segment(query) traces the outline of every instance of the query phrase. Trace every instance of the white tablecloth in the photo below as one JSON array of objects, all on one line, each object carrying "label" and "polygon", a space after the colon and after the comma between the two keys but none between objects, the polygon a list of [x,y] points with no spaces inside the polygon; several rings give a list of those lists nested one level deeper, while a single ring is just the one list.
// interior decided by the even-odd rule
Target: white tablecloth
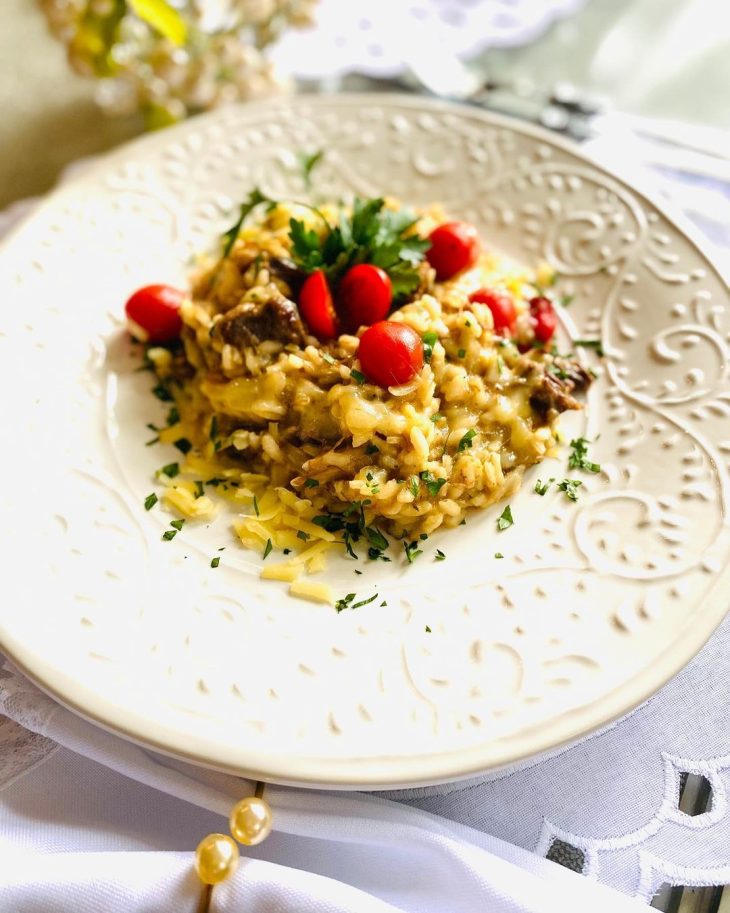
[{"label": "white tablecloth", "polygon": [[[276,831],[262,846],[248,852],[234,880],[215,891],[217,913],[247,909],[278,911],[487,911],[491,912],[641,910],[662,883],[719,884],[730,883],[730,734],[727,723],[730,640],[729,619],[695,660],[655,697],[624,720],[574,746],[538,760],[470,782],[378,797],[358,794],[329,794],[273,787],[266,794],[276,813]],[[0,769],[0,913],[192,911],[199,888],[192,869],[192,850],[205,833],[227,830],[226,816],[234,801],[252,791],[244,781],[175,762],[129,744],[82,721],[38,691],[4,661],[0,671]],[[648,168],[640,178],[674,200],[707,236],[708,245],[725,258],[730,247],[727,184]],[[679,779],[682,771],[704,774],[713,789],[711,809],[693,818],[678,811]],[[543,858],[556,840],[567,844],[581,876]],[[624,147],[633,165],[651,160],[651,148],[638,143]],[[0,233],[22,214],[30,202],[0,216]],[[616,160],[614,144],[598,144],[594,154]]]}]

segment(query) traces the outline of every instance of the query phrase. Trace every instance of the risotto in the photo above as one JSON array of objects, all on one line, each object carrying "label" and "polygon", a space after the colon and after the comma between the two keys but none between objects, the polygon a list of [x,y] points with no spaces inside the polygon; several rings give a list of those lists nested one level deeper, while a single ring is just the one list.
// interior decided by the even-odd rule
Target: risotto
[{"label": "risotto", "polygon": [[554,277],[545,265],[534,272],[488,250],[470,225],[447,221],[437,207],[410,217],[396,201],[356,201],[354,210],[304,208],[253,197],[226,239],[223,257],[202,265],[187,295],[167,288],[166,310],[149,301],[167,287],[151,286],[131,298],[126,311],[134,331],[148,343],[147,356],[158,378],[157,394],[172,401],[167,426],[158,434],[162,442],[175,443],[185,456],[172,472],[162,469],[163,501],[185,518],[208,521],[223,498],[241,507],[234,527],[243,545],[264,555],[263,576],[290,582],[293,594],[329,600],[328,588],[299,576],[324,569],[326,553],[335,550],[374,561],[396,558],[393,540],[406,560],[412,560],[418,542],[438,529],[459,526],[470,509],[484,509],[518,490],[524,470],[554,452],[557,419],[561,411],[579,407],[572,394],[585,388],[591,379],[575,360],[560,356],[551,341],[558,320],[548,291]]}]

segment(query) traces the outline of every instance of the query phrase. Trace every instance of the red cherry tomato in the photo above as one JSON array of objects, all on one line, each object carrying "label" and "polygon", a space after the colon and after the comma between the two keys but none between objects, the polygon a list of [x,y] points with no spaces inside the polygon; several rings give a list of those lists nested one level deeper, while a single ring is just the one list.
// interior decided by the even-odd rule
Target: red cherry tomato
[{"label": "red cherry tomato", "polygon": [[358,355],[364,373],[369,381],[382,387],[399,386],[408,382],[422,369],[424,361],[422,340],[416,331],[404,324],[392,321],[380,321],[371,326],[361,337]]},{"label": "red cherry tomato", "polygon": [[126,301],[125,310],[129,329],[134,337],[145,343],[166,343],[180,336],[182,325],[179,310],[185,296],[182,291],[166,285],[149,285],[138,290]]},{"label": "red cherry tomato", "polygon": [[429,236],[431,247],[426,254],[427,260],[436,271],[437,280],[446,280],[474,264],[478,256],[480,248],[480,241],[475,227],[465,222],[449,222],[438,226]]},{"label": "red cherry tomato", "polygon": [[547,344],[552,338],[557,328],[558,322],[556,313],[553,304],[549,299],[540,296],[530,300],[530,312],[533,319],[533,326],[536,340],[543,344]]},{"label": "red cherry tomato", "polygon": [[354,332],[362,326],[369,326],[385,318],[388,314],[392,300],[392,287],[390,278],[384,270],[371,264],[359,264],[347,271],[340,285],[339,298],[344,321],[349,331]]},{"label": "red cherry tomato", "polygon": [[515,305],[511,296],[506,292],[495,289],[480,289],[469,296],[469,301],[487,304],[492,314],[495,333],[502,336],[510,336],[514,329],[517,316]]},{"label": "red cherry tomato", "polygon": [[299,297],[299,307],[303,318],[312,333],[321,341],[332,339],[338,335],[337,320],[330,289],[324,272],[318,271],[309,275],[302,286]]}]

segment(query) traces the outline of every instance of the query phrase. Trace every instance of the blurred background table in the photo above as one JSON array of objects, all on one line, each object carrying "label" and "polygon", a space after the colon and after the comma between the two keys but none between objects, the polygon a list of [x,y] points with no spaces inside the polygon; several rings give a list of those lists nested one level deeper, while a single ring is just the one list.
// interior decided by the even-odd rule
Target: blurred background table
[{"label": "blurred background table", "polygon": [[[479,55],[478,63],[490,76],[505,79],[524,77],[547,89],[559,81],[569,81],[584,90],[607,96],[615,107],[632,113],[672,118],[730,128],[730,93],[722,89],[730,85],[730,20],[717,0],[590,0],[574,14],[556,23],[529,45],[513,48],[492,48]],[[0,208],[11,201],[48,190],[64,166],[78,158],[106,150],[142,132],[142,119],[134,116],[117,119],[105,117],[93,104],[94,84],[75,75],[67,66],[62,46],[50,38],[40,12],[31,0],[2,0],[0,104],[4,115],[0,129]]]}]

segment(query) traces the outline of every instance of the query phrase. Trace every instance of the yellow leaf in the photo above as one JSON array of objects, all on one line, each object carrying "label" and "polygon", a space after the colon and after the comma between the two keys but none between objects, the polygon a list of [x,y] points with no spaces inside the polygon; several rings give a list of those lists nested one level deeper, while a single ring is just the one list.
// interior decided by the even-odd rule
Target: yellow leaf
[{"label": "yellow leaf", "polygon": [[187,35],[187,24],[180,14],[165,0],[128,0],[129,6],[135,14],[162,35],[178,46],[184,45]]}]

